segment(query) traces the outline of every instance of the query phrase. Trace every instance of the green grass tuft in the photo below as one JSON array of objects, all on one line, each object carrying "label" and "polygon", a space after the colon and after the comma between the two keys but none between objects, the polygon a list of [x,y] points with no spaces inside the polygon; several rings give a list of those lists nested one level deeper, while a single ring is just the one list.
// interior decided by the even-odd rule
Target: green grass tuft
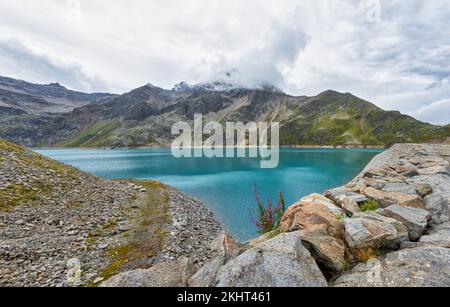
[{"label": "green grass tuft", "polygon": [[375,211],[379,209],[380,207],[379,203],[375,200],[369,200],[360,205],[360,208],[362,212],[366,212]]}]

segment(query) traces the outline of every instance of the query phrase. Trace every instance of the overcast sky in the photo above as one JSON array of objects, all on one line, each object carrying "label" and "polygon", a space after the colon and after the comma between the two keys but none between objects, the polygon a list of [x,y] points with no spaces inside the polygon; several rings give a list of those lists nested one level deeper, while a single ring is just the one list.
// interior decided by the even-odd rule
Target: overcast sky
[{"label": "overcast sky", "polygon": [[0,0],[0,74],[39,83],[58,82],[70,88],[85,91],[106,91],[120,93],[148,83],[168,88],[181,81],[192,83],[203,82],[220,78],[225,71],[233,71],[233,80],[250,85],[268,81],[291,95],[315,95],[327,89],[353,93],[389,110],[398,110],[425,121],[441,124],[450,124],[450,5],[448,0],[256,0],[114,0]]}]

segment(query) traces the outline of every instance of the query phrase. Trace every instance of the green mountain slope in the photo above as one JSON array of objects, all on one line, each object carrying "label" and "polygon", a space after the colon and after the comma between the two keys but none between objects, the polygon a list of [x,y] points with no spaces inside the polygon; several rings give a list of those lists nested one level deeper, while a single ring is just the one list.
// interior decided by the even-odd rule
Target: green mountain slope
[{"label": "green mountain slope", "polygon": [[325,92],[305,105],[300,107],[295,115],[284,123],[281,130],[282,143],[286,145],[294,144],[317,145],[385,145],[394,143],[417,142],[424,142],[444,139],[450,132],[448,127],[436,126],[418,121],[411,117],[394,111],[385,111],[368,102],[349,94],[342,94],[334,92]]}]

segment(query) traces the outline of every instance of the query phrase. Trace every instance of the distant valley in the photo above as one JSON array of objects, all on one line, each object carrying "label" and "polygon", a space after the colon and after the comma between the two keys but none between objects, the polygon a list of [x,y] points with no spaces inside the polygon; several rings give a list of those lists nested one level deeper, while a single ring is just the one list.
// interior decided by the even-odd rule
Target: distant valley
[{"label": "distant valley", "polygon": [[217,82],[196,85],[192,86],[185,83],[180,83],[170,90],[165,89],[149,84],[121,95],[103,93],[89,94],[69,90],[59,84],[39,85],[0,76],[0,138],[30,147],[44,146],[75,147],[105,147],[112,148],[135,147],[151,145],[169,145],[172,139],[170,132],[172,124],[179,121],[192,121],[195,113],[203,114],[206,120],[213,120],[223,123],[229,121],[255,121],[280,122],[281,145],[381,146],[396,143],[401,143],[444,141],[450,137],[450,126],[437,126],[422,122],[396,111],[385,111],[373,104],[348,93],[327,91],[313,97],[288,95],[268,84],[257,89],[251,89],[230,84]]}]

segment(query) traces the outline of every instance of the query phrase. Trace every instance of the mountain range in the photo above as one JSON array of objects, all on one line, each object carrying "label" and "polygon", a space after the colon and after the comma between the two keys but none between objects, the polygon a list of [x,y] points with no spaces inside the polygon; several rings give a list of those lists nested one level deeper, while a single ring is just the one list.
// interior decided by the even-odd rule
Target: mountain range
[{"label": "mountain range", "polygon": [[88,94],[80,92],[69,90],[58,83],[53,83],[46,85],[35,84],[20,80],[0,76],[0,115],[15,115],[28,113],[32,114],[55,113],[64,113],[72,111],[74,108],[83,106],[98,100],[115,96],[111,94],[100,93]]},{"label": "mountain range", "polygon": [[70,90],[57,83],[45,85],[39,85],[10,78],[0,77],[0,138],[30,147],[45,146],[78,147],[133,147],[151,145],[169,145],[172,139],[171,130],[173,123],[180,121],[192,122],[195,114],[203,114],[206,122],[213,120],[218,122],[237,121],[245,122],[255,121],[280,122],[281,145],[339,145],[349,146],[384,145],[402,142],[421,142],[444,141],[450,137],[450,126],[437,126],[422,122],[396,111],[386,111],[367,101],[348,93],[341,93],[329,90],[313,97],[289,95],[270,85],[263,85],[258,88],[249,88],[223,82],[215,82],[192,85],[183,82],[168,90],[149,84],[120,95],[101,93],[88,94]]}]

